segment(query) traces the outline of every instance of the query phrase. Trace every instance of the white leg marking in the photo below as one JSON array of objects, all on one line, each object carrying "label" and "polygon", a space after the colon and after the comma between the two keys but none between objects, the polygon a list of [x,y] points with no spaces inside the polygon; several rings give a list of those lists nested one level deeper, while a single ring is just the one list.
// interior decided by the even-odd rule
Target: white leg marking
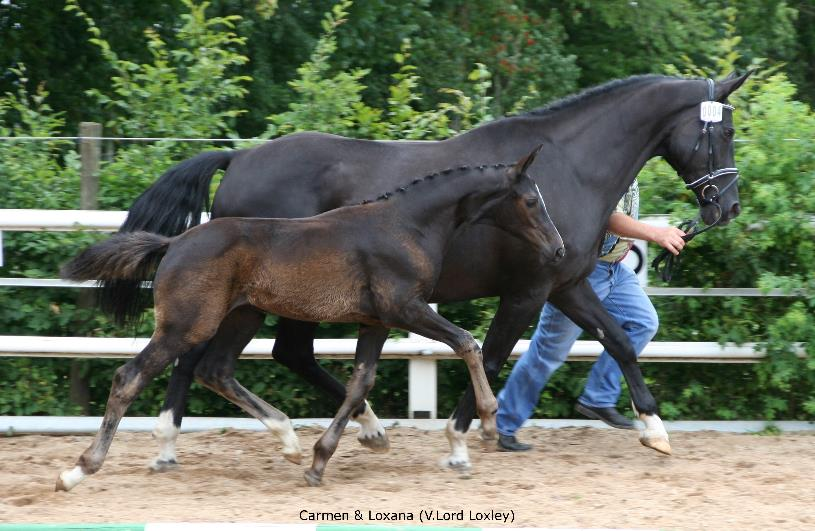
[{"label": "white leg marking", "polygon": [[164,471],[177,465],[176,450],[176,442],[180,429],[173,424],[173,414],[172,410],[167,410],[160,413],[157,424],[152,433],[153,438],[157,440],[159,445],[159,455],[150,463],[149,467],[155,471]]},{"label": "white leg marking", "polygon": [[441,466],[461,470],[469,470],[471,467],[466,440],[466,433],[459,431],[455,427],[455,422],[451,417],[448,421],[445,431],[445,435],[450,445],[451,449],[450,455],[441,461]]},{"label": "white leg marking", "polygon": [[259,420],[274,434],[278,437],[282,444],[283,448],[283,454],[286,459],[295,463],[300,463],[302,457],[302,453],[299,439],[293,429],[290,419],[280,420],[266,417]]},{"label": "white leg marking", "polygon": [[672,451],[669,441],[669,437],[663,423],[658,415],[648,415],[643,413],[639,413],[632,400],[632,408],[640,420],[644,423],[645,427],[640,433],[639,441],[645,446],[667,455],[671,455]]},{"label": "white leg marking", "polygon": [[59,476],[59,480],[57,484],[57,489],[62,490],[69,491],[83,480],[86,476],[86,475],[79,466],[75,466],[72,470],[62,472]]},{"label": "white leg marking", "polygon": [[385,430],[380,421],[366,400],[364,412],[353,419],[356,422],[360,424],[359,432],[357,437],[361,444],[378,452],[387,452],[389,449],[389,444]]}]

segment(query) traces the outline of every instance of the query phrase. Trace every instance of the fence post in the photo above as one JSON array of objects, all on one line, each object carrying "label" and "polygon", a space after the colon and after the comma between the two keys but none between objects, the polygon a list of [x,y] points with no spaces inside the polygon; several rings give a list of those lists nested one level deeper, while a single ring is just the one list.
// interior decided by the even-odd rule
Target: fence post
[{"label": "fence post", "polygon": [[[98,208],[99,173],[101,150],[101,141],[97,138],[102,136],[102,129],[101,124],[93,122],[81,122],[79,126],[79,142],[81,165],[80,198],[80,209],[85,210],[94,210]],[[89,415],[90,393],[87,371],[89,364],[88,360],[73,359],[70,368],[70,400],[81,407],[83,415]],[[77,309],[89,309],[95,307],[95,295],[94,290],[80,290],[77,300]]]},{"label": "fence post", "polygon": [[80,208],[86,210],[95,210],[98,205],[99,173],[101,150],[101,141],[97,139],[103,134],[101,124],[93,122],[81,122],[79,128],[80,146],[81,168]]},{"label": "fence post", "polygon": [[[409,366],[408,383],[408,418],[437,418],[437,364],[435,359],[415,359],[411,358],[408,362]],[[418,338],[416,334],[410,333],[408,338]],[[437,304],[430,304],[432,308],[437,312]]]}]

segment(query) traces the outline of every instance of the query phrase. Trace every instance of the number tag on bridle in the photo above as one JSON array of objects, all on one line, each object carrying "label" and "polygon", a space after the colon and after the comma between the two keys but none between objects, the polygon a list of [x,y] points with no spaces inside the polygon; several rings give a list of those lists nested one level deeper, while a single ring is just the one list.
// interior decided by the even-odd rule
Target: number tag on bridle
[{"label": "number tag on bridle", "polygon": [[721,122],[722,118],[724,105],[722,103],[714,101],[703,101],[701,104],[700,120],[704,122]]}]

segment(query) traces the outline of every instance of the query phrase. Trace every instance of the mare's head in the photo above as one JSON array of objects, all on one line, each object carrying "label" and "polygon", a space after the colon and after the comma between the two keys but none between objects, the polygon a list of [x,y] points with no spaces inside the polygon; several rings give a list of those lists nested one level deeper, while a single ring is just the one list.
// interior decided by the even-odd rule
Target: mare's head
[{"label": "mare's head", "polygon": [[728,96],[743,84],[752,71],[740,76],[732,75],[722,81],[716,82],[709,80],[688,81],[688,89],[698,93],[699,103],[678,114],[674,126],[660,149],[662,155],[677,172],[686,184],[687,188],[693,190],[699,203],[702,220],[707,224],[727,224],[741,212],[737,182],[739,177],[734,158],[734,142],[733,107],[727,103]]},{"label": "mare's head", "polygon": [[544,263],[559,262],[565,255],[565,248],[562,238],[548,213],[543,197],[537,184],[527,173],[528,168],[532,165],[541,148],[540,146],[513,165],[500,168],[499,183],[500,189],[494,192],[490,196],[479,208],[475,219],[487,222],[507,232],[528,243],[530,251],[540,257]]}]

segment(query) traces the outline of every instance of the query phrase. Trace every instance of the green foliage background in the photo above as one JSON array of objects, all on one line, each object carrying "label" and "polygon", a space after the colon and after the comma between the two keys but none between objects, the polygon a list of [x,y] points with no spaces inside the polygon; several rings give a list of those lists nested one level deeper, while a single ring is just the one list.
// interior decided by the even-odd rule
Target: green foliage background
[{"label": "green foliage background", "polygon": [[[63,9],[53,2],[16,0],[0,6],[0,63],[9,68],[0,80],[0,136],[56,136],[73,134],[79,121],[102,121],[106,134],[122,136],[268,138],[300,130],[317,130],[365,138],[442,139],[498,116],[532,108],[588,85],[641,72],[722,76],[734,68],[762,67],[735,98],[743,213],[735,222],[695,240],[683,257],[681,283],[687,286],[784,288],[797,293],[791,298],[654,298],[662,322],[656,341],[761,341],[770,356],[758,365],[648,364],[643,368],[667,418],[815,418],[815,229],[811,220],[815,209],[815,118],[808,103],[814,101],[813,52],[815,11],[808,2],[780,1],[711,2],[654,0],[646,10],[626,1],[591,2],[587,0],[356,2],[237,1],[117,2],[68,0]],[[31,142],[0,140],[0,208],[79,208],[79,159],[72,141]],[[98,311],[78,307],[76,289],[0,288],[0,335],[115,336],[150,335],[150,312],[136,330],[116,328]],[[99,198],[101,209],[124,209],[168,167],[213,145],[179,142],[131,143],[105,143]],[[0,359],[0,414],[76,414],[82,409],[69,400],[70,363],[52,359]],[[54,278],[59,265],[79,248],[105,236],[86,233],[4,233],[5,277]],[[332,416],[334,405],[272,361],[240,362],[237,376],[245,385],[294,417]],[[670,212],[679,220],[695,215],[694,200],[663,161],[651,161],[641,175],[644,214]],[[535,415],[566,417],[585,380],[588,363],[568,363],[549,382]],[[372,398],[379,415],[398,417],[405,415],[407,366],[403,361],[383,361]],[[494,312],[495,299],[441,306],[441,312],[482,339]],[[79,365],[91,391],[90,413],[101,413],[116,361],[85,361]],[[439,364],[440,415],[450,413],[467,379],[461,363],[450,361]],[[241,415],[237,408],[195,386],[188,410],[197,415]],[[129,414],[155,415],[163,397],[166,376],[147,389]],[[322,325],[320,337],[354,337],[354,327]],[[349,363],[323,362],[342,379],[349,375]],[[260,337],[274,337],[276,318],[269,317]],[[807,358],[799,359],[791,353],[795,342],[806,344]]]}]

